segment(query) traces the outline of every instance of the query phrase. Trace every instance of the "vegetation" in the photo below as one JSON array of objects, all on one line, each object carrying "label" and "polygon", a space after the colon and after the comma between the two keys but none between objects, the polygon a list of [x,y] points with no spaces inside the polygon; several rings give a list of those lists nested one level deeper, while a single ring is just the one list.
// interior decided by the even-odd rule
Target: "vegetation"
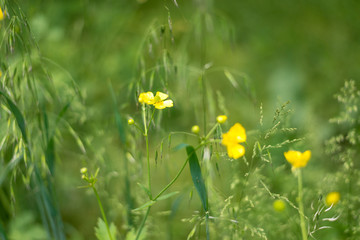
[{"label": "vegetation", "polygon": [[127,239],[360,239],[360,165],[357,157],[360,150],[359,123],[360,95],[359,84],[360,72],[355,63],[360,61],[358,38],[360,31],[356,23],[358,2],[341,0],[293,3],[286,1],[271,2],[194,0],[190,1],[124,1],[45,1],[39,0],[24,2],[0,0],[0,239],[93,239],[104,240]]}]

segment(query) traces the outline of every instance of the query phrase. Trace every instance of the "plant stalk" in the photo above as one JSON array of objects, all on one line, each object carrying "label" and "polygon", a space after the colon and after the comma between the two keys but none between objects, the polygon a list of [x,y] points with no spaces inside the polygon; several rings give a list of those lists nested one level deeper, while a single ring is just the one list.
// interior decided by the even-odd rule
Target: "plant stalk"
[{"label": "plant stalk", "polygon": [[98,193],[94,185],[92,185],[92,188],[94,192],[98,202],[100,210],[106,226],[107,230],[110,240],[113,240],[110,230],[109,226],[104,210]]},{"label": "plant stalk", "polygon": [[302,172],[301,169],[299,169],[298,174],[298,191],[299,207],[300,223],[302,235],[302,239],[305,240],[307,240],[307,233],[305,221],[304,216],[303,196],[302,176]]}]

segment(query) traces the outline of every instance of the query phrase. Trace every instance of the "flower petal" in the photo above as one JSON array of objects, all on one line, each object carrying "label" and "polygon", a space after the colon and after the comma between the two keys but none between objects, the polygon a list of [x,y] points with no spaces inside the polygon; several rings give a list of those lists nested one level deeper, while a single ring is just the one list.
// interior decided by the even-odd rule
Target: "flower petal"
[{"label": "flower petal", "polygon": [[153,104],[154,102],[154,96],[152,92],[145,92],[147,93],[143,92],[145,93],[141,93],[139,96],[138,100],[140,103]]},{"label": "flower petal", "polygon": [[245,154],[245,150],[244,146],[243,146],[239,144],[235,144],[227,146],[227,149],[228,155],[230,158],[237,159],[241,157]]},{"label": "flower petal", "polygon": [[156,94],[155,98],[157,98],[157,97],[162,101],[163,101],[168,98],[168,95],[164,93],[158,91]]},{"label": "flower petal", "polygon": [[173,107],[173,101],[171,100],[165,100],[167,101],[162,101],[154,103],[155,108],[159,109],[163,109],[167,107]]}]

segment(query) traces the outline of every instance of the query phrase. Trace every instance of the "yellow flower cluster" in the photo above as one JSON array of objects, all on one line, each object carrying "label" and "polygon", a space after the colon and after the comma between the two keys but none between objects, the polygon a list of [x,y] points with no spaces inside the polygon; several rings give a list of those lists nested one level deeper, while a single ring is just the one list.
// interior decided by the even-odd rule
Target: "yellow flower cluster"
[{"label": "yellow flower cluster", "polygon": [[238,144],[246,141],[246,134],[245,129],[240,123],[236,123],[236,124],[232,126],[228,132],[222,135],[222,144],[226,146],[228,155],[230,158],[237,159],[241,157],[245,154],[245,147],[240,144]]},{"label": "yellow flower cluster", "polygon": [[305,167],[310,159],[311,155],[311,151],[308,150],[303,153],[296,151],[291,150],[289,151],[284,153],[284,155],[287,161],[291,164],[294,169],[299,168]]},{"label": "yellow flower cluster", "polygon": [[167,101],[168,95],[166,94],[161,92],[157,92],[155,96],[154,95],[152,92],[144,92],[139,95],[138,101],[141,103],[152,105],[154,105],[155,108],[159,109],[163,109],[167,107],[173,107],[173,101],[169,99]]}]

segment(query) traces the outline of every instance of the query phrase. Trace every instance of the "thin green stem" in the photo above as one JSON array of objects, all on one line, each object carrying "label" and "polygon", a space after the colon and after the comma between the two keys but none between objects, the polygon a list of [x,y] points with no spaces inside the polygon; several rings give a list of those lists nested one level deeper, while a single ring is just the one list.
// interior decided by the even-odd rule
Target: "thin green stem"
[{"label": "thin green stem", "polygon": [[104,210],[98,193],[94,185],[92,185],[92,188],[94,192],[98,202],[100,210],[106,226],[107,230],[110,240],[113,240],[110,230],[109,226]]},{"label": "thin green stem", "polygon": [[151,207],[150,205],[147,209],[146,213],[142,221],[136,236],[136,239],[134,240],[138,240],[144,227],[146,221],[150,211]]},{"label": "thin green stem", "polygon": [[209,139],[211,135],[216,129],[220,124],[218,123],[216,123],[212,129],[211,129],[207,135],[206,134],[205,140]]},{"label": "thin green stem", "polygon": [[[150,165],[149,148],[148,130],[146,118],[146,108],[145,103],[143,103],[142,108],[143,121],[144,127],[144,133],[146,144],[147,163],[148,175],[148,187],[150,194],[150,198],[152,198],[151,191],[151,176]],[[151,123],[151,120],[150,121]]]},{"label": "thin green stem", "polygon": [[[178,179],[188,162],[191,156],[192,155],[188,156],[183,165],[171,182],[168,183],[156,196],[153,200],[154,201],[156,201],[169,187],[173,185],[174,182]],[[205,144],[206,143],[202,144],[201,144],[196,147],[194,152],[199,149],[199,148]]]},{"label": "thin green stem", "polygon": [[300,223],[302,235],[302,239],[305,240],[307,240],[307,233],[304,216],[303,198],[303,194],[302,179],[302,172],[300,168],[298,171],[298,191],[299,207]]}]

